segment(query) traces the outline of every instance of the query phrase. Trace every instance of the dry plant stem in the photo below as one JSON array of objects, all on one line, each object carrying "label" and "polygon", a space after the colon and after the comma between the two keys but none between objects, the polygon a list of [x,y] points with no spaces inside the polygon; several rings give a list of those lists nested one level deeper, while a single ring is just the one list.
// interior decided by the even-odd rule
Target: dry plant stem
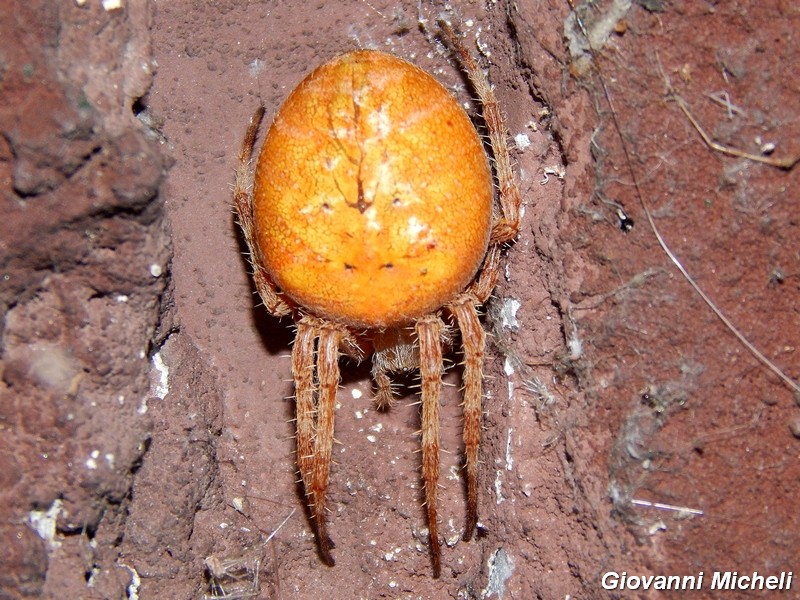
[{"label": "dry plant stem", "polygon": [[416,325],[416,332],[419,344],[422,405],[421,424],[422,467],[425,495],[425,504],[427,512],[431,554],[434,578],[438,578],[441,572],[440,559],[441,550],[438,534],[437,511],[437,489],[439,473],[439,407],[441,387],[442,361],[441,341],[444,325],[437,315],[430,315],[419,320]]},{"label": "dry plant stem", "polygon": [[291,511],[284,519],[269,535],[264,541],[265,545],[272,540],[272,539],[283,527],[295,513],[297,509],[293,508]]},{"label": "dry plant stem", "polygon": [[661,247],[689,284],[724,325],[754,357],[775,374],[796,392],[800,393],[800,385],[786,374],[750,342],[705,293],[696,282],[666,244],[655,224],[644,199],[640,196],[640,200],[649,224]]},{"label": "dry plant stem", "polygon": [[481,424],[482,367],[485,350],[485,332],[479,320],[475,305],[475,299],[466,294],[449,307],[455,316],[461,332],[464,356],[464,399],[463,410],[464,414],[463,435],[465,447],[465,462],[467,485],[467,518],[462,540],[469,541],[477,525],[478,503],[477,481],[478,467],[478,454]]},{"label": "dry plant stem", "polygon": [[652,502],[646,500],[632,499],[631,504],[650,507],[662,510],[672,511],[694,515],[703,516],[705,511],[688,507],[678,506],[664,503]]},{"label": "dry plant stem", "polygon": [[793,158],[781,158],[759,155],[750,153],[728,146],[719,143],[713,140],[703,129],[690,111],[686,102],[678,93],[673,90],[668,79],[664,77],[666,83],[668,87],[668,97],[676,101],[679,107],[706,144],[710,148],[721,153],[754,161],[785,170],[791,170],[800,160],[800,155]]},{"label": "dry plant stem", "polygon": [[[602,90],[609,107],[614,127],[621,139],[623,152],[636,195],[641,205],[649,226],[662,249],[689,284],[724,325],[755,358],[775,374],[792,389],[800,394],[800,384],[788,376],[775,364],[753,345],[706,294],[695,281],[669,247],[658,229],[639,185],[628,148],[622,135],[622,131],[612,99],[601,69],[598,63],[587,31],[575,8],[572,0],[567,0],[575,15],[578,24],[590,47],[593,57],[592,65],[598,74]],[[683,110],[710,148],[728,153],[728,149],[712,142],[705,134],[687,110]],[[793,167],[800,159],[788,160],[785,165],[777,164],[771,165],[786,169]],[[662,70],[667,89],[671,91],[672,87]],[[673,97],[680,98],[673,92]],[[740,153],[736,156],[744,156]]]}]

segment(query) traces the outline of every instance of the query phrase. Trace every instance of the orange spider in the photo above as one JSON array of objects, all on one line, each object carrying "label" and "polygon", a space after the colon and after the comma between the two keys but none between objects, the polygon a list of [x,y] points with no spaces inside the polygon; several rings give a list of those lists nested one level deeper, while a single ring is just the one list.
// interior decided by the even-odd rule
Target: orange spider
[{"label": "orange spider", "polygon": [[389,373],[419,368],[421,379],[421,424],[422,468],[434,577],[440,576],[440,545],[437,522],[437,483],[439,475],[439,406],[444,352],[450,349],[454,329],[460,330],[464,359],[464,435],[467,488],[467,516],[463,540],[469,540],[477,524],[477,479],[485,334],[476,311],[489,297],[498,279],[500,251],[518,232],[520,198],[510,165],[506,126],[486,76],[449,26],[440,22],[443,35],[457,54],[481,101],[493,153],[499,192],[496,197],[492,174],[480,136],[459,104],[436,80],[410,63],[377,51],[363,50],[345,54],[317,68],[292,92],[278,112],[264,142],[253,177],[249,163],[264,110],[261,106],[252,118],[240,152],[234,190],[235,208],[249,250],[256,288],[268,310],[276,317],[292,316],[297,328],[292,354],[292,371],[296,389],[297,459],[322,560],[333,566],[332,543],[326,531],[325,501],[333,442],[335,397],[340,378],[338,362],[341,353],[359,360],[372,354],[377,406],[385,410],[393,403]]}]

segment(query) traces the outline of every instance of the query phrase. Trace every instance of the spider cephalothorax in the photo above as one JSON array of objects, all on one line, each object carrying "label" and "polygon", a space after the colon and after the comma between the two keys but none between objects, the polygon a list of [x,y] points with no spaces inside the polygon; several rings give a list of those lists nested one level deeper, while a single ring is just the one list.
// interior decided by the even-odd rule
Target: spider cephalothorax
[{"label": "spider cephalothorax", "polygon": [[358,359],[372,355],[377,405],[388,408],[392,395],[389,373],[420,369],[422,470],[434,576],[440,576],[440,555],[436,500],[439,469],[439,402],[444,351],[458,332],[464,357],[464,433],[467,492],[467,521],[463,539],[469,540],[477,524],[477,480],[485,335],[476,309],[487,300],[497,281],[501,248],[517,235],[520,201],[506,146],[506,129],[493,92],[484,74],[450,28],[442,23],[442,33],[456,52],[480,99],[494,157],[498,191],[480,138],[464,110],[437,81],[410,63],[380,52],[365,50],[347,53],[317,68],[300,83],[275,116],[252,175],[250,160],[264,108],[259,108],[250,123],[239,158],[235,188],[235,206],[250,255],[256,287],[268,310],[275,316],[291,316],[298,327],[292,353],[292,371],[296,389],[297,459],[323,561],[333,566],[332,545],[326,530],[325,501],[333,440],[335,395],[340,380],[338,361],[342,353]]}]

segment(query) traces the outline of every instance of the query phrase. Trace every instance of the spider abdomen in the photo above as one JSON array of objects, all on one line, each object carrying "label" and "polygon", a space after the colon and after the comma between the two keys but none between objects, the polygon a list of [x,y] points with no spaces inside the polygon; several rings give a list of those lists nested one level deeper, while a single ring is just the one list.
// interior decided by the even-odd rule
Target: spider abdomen
[{"label": "spider abdomen", "polygon": [[374,51],[357,51],[339,57],[313,71],[294,91],[280,109],[267,136],[257,164],[254,188],[254,214],[256,241],[265,267],[283,293],[317,316],[354,327],[383,328],[410,322],[450,302],[473,278],[487,250],[492,215],[493,187],[491,173],[481,141],[464,110],[435,79],[404,60]]}]

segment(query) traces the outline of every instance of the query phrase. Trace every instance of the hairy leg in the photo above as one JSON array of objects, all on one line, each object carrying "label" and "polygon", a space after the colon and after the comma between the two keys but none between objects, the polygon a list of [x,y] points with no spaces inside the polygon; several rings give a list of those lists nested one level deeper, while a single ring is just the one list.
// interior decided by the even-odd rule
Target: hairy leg
[{"label": "hairy leg", "polygon": [[331,545],[326,535],[324,518],[320,521],[315,514],[316,496],[314,487],[315,467],[316,404],[315,399],[316,393],[314,376],[315,366],[315,344],[318,333],[318,326],[313,322],[303,318],[297,325],[297,330],[292,353],[292,372],[296,389],[297,447],[297,461],[308,503],[312,513],[313,525],[316,532],[323,560],[330,565],[335,564],[329,550]]},{"label": "hairy leg", "polygon": [[336,392],[340,381],[339,361],[339,349],[342,333],[337,327],[322,326],[319,332],[317,355],[317,375],[319,383],[316,422],[316,434],[314,442],[313,477],[311,486],[314,518],[317,525],[321,552],[327,563],[332,565],[334,561],[329,552],[333,545],[327,533],[326,520],[325,495],[328,487],[334,432],[334,413]]},{"label": "hairy leg", "polygon": [[377,391],[374,399],[376,407],[379,411],[385,411],[391,408],[393,404],[393,395],[390,378],[387,371],[382,368],[377,362],[373,362],[372,376],[377,388]]},{"label": "hairy leg", "polygon": [[516,237],[519,227],[519,211],[521,199],[511,165],[510,155],[508,149],[508,130],[493,89],[484,73],[472,55],[465,47],[450,25],[440,19],[438,24],[449,46],[455,51],[473,86],[479,97],[483,110],[483,117],[487,127],[494,158],[494,163],[499,191],[501,215],[493,224],[490,243],[495,245],[509,242]]},{"label": "hairy leg", "polygon": [[415,326],[419,345],[419,357],[422,388],[421,440],[422,448],[422,471],[430,537],[430,546],[434,577],[440,577],[440,544],[438,534],[437,511],[437,489],[439,473],[439,409],[443,363],[442,358],[442,337],[444,325],[437,315],[430,315],[419,320]]},{"label": "hairy leg", "polygon": [[251,161],[254,146],[257,135],[264,113],[264,106],[259,106],[250,121],[238,158],[234,186],[234,206],[239,224],[242,230],[248,250],[249,260],[253,270],[254,281],[259,295],[270,313],[277,317],[287,316],[292,313],[292,306],[280,296],[266,271],[261,265],[260,257],[255,241],[255,231],[253,217],[253,197],[252,193],[253,181]]},{"label": "hairy leg", "polygon": [[419,363],[415,330],[410,327],[399,327],[376,332],[372,336],[373,354],[372,375],[378,390],[375,399],[376,407],[380,410],[388,410],[393,405],[393,391],[389,372],[398,371],[407,372],[418,367]]},{"label": "hairy leg", "polygon": [[479,304],[485,303],[491,295],[496,285],[499,275],[499,269],[501,249],[500,245],[490,245],[488,249],[479,273],[465,293],[475,298]]},{"label": "hairy leg", "polygon": [[485,333],[480,323],[476,309],[476,299],[469,295],[463,295],[447,308],[455,315],[461,334],[464,356],[464,402],[463,406],[464,416],[463,436],[465,445],[465,460],[467,487],[467,514],[466,525],[463,537],[464,541],[469,541],[477,525],[478,503],[477,477],[478,473],[478,455],[481,427],[482,367],[485,350]]},{"label": "hairy leg", "polygon": [[461,332],[465,363],[464,378],[464,434],[468,493],[467,522],[463,539],[469,540],[477,523],[477,478],[481,412],[482,363],[485,352],[485,333],[480,323],[475,307],[486,302],[492,293],[499,277],[501,246],[514,240],[519,229],[521,197],[512,168],[507,142],[509,134],[493,89],[484,73],[472,55],[467,51],[460,38],[446,22],[440,20],[439,24],[443,37],[458,57],[480,99],[494,157],[494,166],[499,190],[497,208],[493,221],[489,247],[479,274],[464,294],[447,307],[455,317]]}]

